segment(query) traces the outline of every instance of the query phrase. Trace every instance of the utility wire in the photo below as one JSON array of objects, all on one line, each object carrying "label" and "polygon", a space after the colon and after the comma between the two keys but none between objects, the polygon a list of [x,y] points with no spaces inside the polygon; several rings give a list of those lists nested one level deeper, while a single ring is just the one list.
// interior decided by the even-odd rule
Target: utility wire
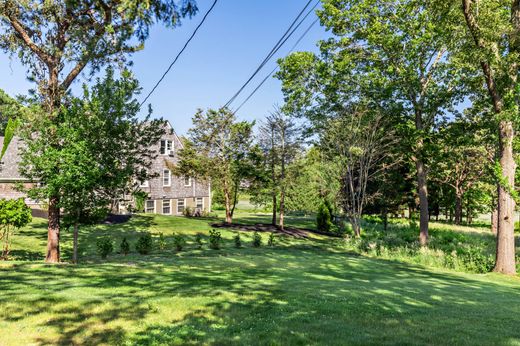
[{"label": "utility wire", "polygon": [[141,108],[143,105],[153,93],[169,72],[175,64],[179,58],[185,50],[196,34],[199,29],[203,24],[208,16],[216,5],[218,0],[214,0],[213,3],[191,35],[182,48],[171,63],[167,69],[152,89],[145,98],[140,104]]},{"label": "utility wire", "polygon": [[[244,89],[258,73],[282,46],[287,40],[294,32],[302,22],[302,20],[293,30],[293,28],[307,8],[313,0],[309,0],[304,7],[293,21],[289,27],[264,59],[253,73],[248,79],[234,95],[228,101],[223,107],[229,107],[231,103],[235,100]],[[319,0],[312,9],[306,14],[304,18],[306,18],[319,3]]]},{"label": "utility wire", "polygon": [[[240,110],[243,105],[249,101],[249,100],[261,87],[274,73],[279,67],[278,64],[259,84],[249,95],[233,112],[233,114],[234,114]],[[288,54],[291,54],[296,47],[311,29],[316,23],[317,23],[318,19],[317,17],[311,24],[299,38],[296,42],[291,49]]]}]

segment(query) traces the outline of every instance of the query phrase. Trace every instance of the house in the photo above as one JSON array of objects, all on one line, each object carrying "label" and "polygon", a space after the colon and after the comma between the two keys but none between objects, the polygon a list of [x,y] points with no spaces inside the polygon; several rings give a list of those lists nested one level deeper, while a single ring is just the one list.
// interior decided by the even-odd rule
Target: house
[{"label": "house", "polygon": [[[178,160],[177,153],[182,147],[182,142],[175,132],[170,123],[166,123],[166,133],[159,142],[150,148],[158,154],[154,160],[150,169],[156,177],[147,181],[140,183],[139,189],[149,194],[145,204],[145,212],[150,213],[170,215],[182,215],[186,208],[190,208],[195,211],[202,212],[211,212],[211,190],[210,183],[199,181],[190,177],[174,176],[168,167],[167,163],[177,164]],[[14,138],[10,144],[6,153],[0,165],[0,198],[12,199],[17,198],[25,198],[26,203],[33,209],[33,214],[38,215],[45,209],[45,203],[29,199],[23,192],[18,191],[17,186],[21,184],[25,187],[30,187],[32,183],[20,175],[18,168],[20,158],[18,154],[21,143],[18,138]],[[119,212],[126,212],[126,206],[134,203],[129,199],[119,204]],[[0,149],[3,143],[3,137],[0,137]]]},{"label": "house", "polygon": [[[174,176],[168,167],[167,163],[177,164],[178,160],[177,152],[182,148],[182,141],[177,135],[169,122],[166,122],[166,132],[162,139],[155,145],[150,148],[158,154],[151,166],[151,172],[157,176],[140,184],[139,189],[148,193],[148,198],[145,202],[145,213],[151,213],[169,215],[182,215],[186,208],[190,208],[195,211],[200,212],[211,212],[211,187],[210,183],[201,181],[190,177]],[[120,211],[124,211],[123,207]]]}]

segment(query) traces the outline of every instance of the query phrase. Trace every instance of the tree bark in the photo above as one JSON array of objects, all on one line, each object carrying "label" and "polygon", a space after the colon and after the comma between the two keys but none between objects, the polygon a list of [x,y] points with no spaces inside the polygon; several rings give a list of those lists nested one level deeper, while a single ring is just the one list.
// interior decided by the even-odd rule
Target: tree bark
[{"label": "tree bark", "polygon": [[224,191],[225,203],[226,223],[231,224],[232,222],[231,206],[230,197],[230,191],[229,191],[227,182],[224,182]]},{"label": "tree bark", "polygon": [[458,193],[457,192],[455,199],[455,223],[456,225],[460,225],[462,221],[462,196]]},{"label": "tree bark", "polygon": [[492,211],[491,218],[491,229],[492,233],[496,236],[498,232],[498,206]]},{"label": "tree bark", "polygon": [[271,222],[273,226],[276,226],[277,222],[277,207],[276,209],[277,204],[277,200],[276,193],[273,188],[272,201],[273,205],[272,210],[272,222]]},{"label": "tree bark", "polygon": [[416,163],[418,188],[420,208],[420,236],[419,238],[421,246],[426,246],[428,241],[429,214],[428,207],[427,177],[425,169],[424,163],[421,158],[417,158]]},{"label": "tree bark", "polygon": [[58,197],[52,197],[49,199],[48,214],[48,232],[47,253],[45,262],[50,263],[58,263],[60,260],[60,249],[59,245],[60,235],[60,211],[58,205]]},{"label": "tree bark", "polygon": [[516,166],[513,154],[513,143],[514,133],[512,121],[506,120],[501,120],[499,126],[500,150],[500,164],[502,171],[502,178],[509,186],[500,186],[499,191],[498,229],[497,238],[496,265],[493,271],[512,275],[516,274],[515,251],[514,226],[514,218],[515,202],[508,189],[514,189],[515,170]]},{"label": "tree bark", "polygon": [[356,238],[359,238],[360,236],[361,229],[360,224],[360,220],[356,217],[351,217],[350,220],[354,233]]},{"label": "tree bark", "polygon": [[280,209],[279,222],[279,226],[281,230],[284,230],[284,218],[285,204],[284,206],[285,198],[285,192],[282,186],[280,197]]},{"label": "tree bark", "polygon": [[73,263],[76,264],[78,263],[78,235],[79,227],[77,221],[74,225],[73,238]]}]

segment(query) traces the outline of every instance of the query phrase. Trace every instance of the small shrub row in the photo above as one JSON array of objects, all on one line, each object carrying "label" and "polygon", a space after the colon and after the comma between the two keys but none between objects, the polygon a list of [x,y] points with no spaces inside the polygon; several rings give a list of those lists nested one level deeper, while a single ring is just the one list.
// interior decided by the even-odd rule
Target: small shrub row
[{"label": "small shrub row", "polygon": [[[146,255],[150,254],[153,248],[153,239],[151,233],[143,233],[137,240],[135,247],[136,251],[142,255]],[[104,259],[114,251],[113,241],[108,237],[102,237],[97,240],[97,253]],[[214,229],[209,231],[209,248],[216,250],[221,249],[222,243],[222,237],[220,232]],[[180,234],[173,234],[173,245],[177,251],[181,251],[185,248],[186,242],[185,237]],[[130,251],[130,245],[125,236],[120,243],[120,254],[127,255]],[[262,237],[258,232],[254,232],[253,235],[252,246],[257,248],[262,246]],[[157,247],[161,250],[166,249],[166,241],[163,234],[160,232]],[[197,233],[195,237],[195,242],[197,249],[201,249],[203,245],[203,234]],[[235,248],[242,248],[242,242],[239,232],[233,238]],[[275,241],[275,237],[274,233],[270,233],[267,244],[269,246],[274,246]]]}]

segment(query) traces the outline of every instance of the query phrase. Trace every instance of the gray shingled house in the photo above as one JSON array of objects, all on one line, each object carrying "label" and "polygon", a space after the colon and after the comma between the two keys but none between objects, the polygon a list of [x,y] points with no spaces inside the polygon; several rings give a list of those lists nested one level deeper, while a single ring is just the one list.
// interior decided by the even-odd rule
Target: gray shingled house
[{"label": "gray shingled house", "polygon": [[[148,199],[145,203],[145,212],[170,215],[181,215],[186,207],[201,211],[211,211],[211,189],[209,183],[199,181],[190,177],[184,177],[174,176],[168,168],[167,162],[175,164],[178,159],[176,154],[182,146],[182,142],[175,132],[171,124],[167,123],[167,130],[161,141],[149,149],[155,150],[158,154],[151,167],[152,172],[156,173],[157,177],[142,183],[139,188],[148,193]],[[18,152],[21,142],[15,137],[9,147],[0,165],[0,198],[26,198],[26,203],[34,210],[45,209],[45,203],[28,199],[22,192],[17,191],[16,187],[19,183],[30,187],[30,182],[21,176],[18,170],[19,157]],[[127,201],[119,206],[120,212],[125,212],[124,205],[132,202]],[[3,143],[3,137],[0,137],[0,149]]]}]

